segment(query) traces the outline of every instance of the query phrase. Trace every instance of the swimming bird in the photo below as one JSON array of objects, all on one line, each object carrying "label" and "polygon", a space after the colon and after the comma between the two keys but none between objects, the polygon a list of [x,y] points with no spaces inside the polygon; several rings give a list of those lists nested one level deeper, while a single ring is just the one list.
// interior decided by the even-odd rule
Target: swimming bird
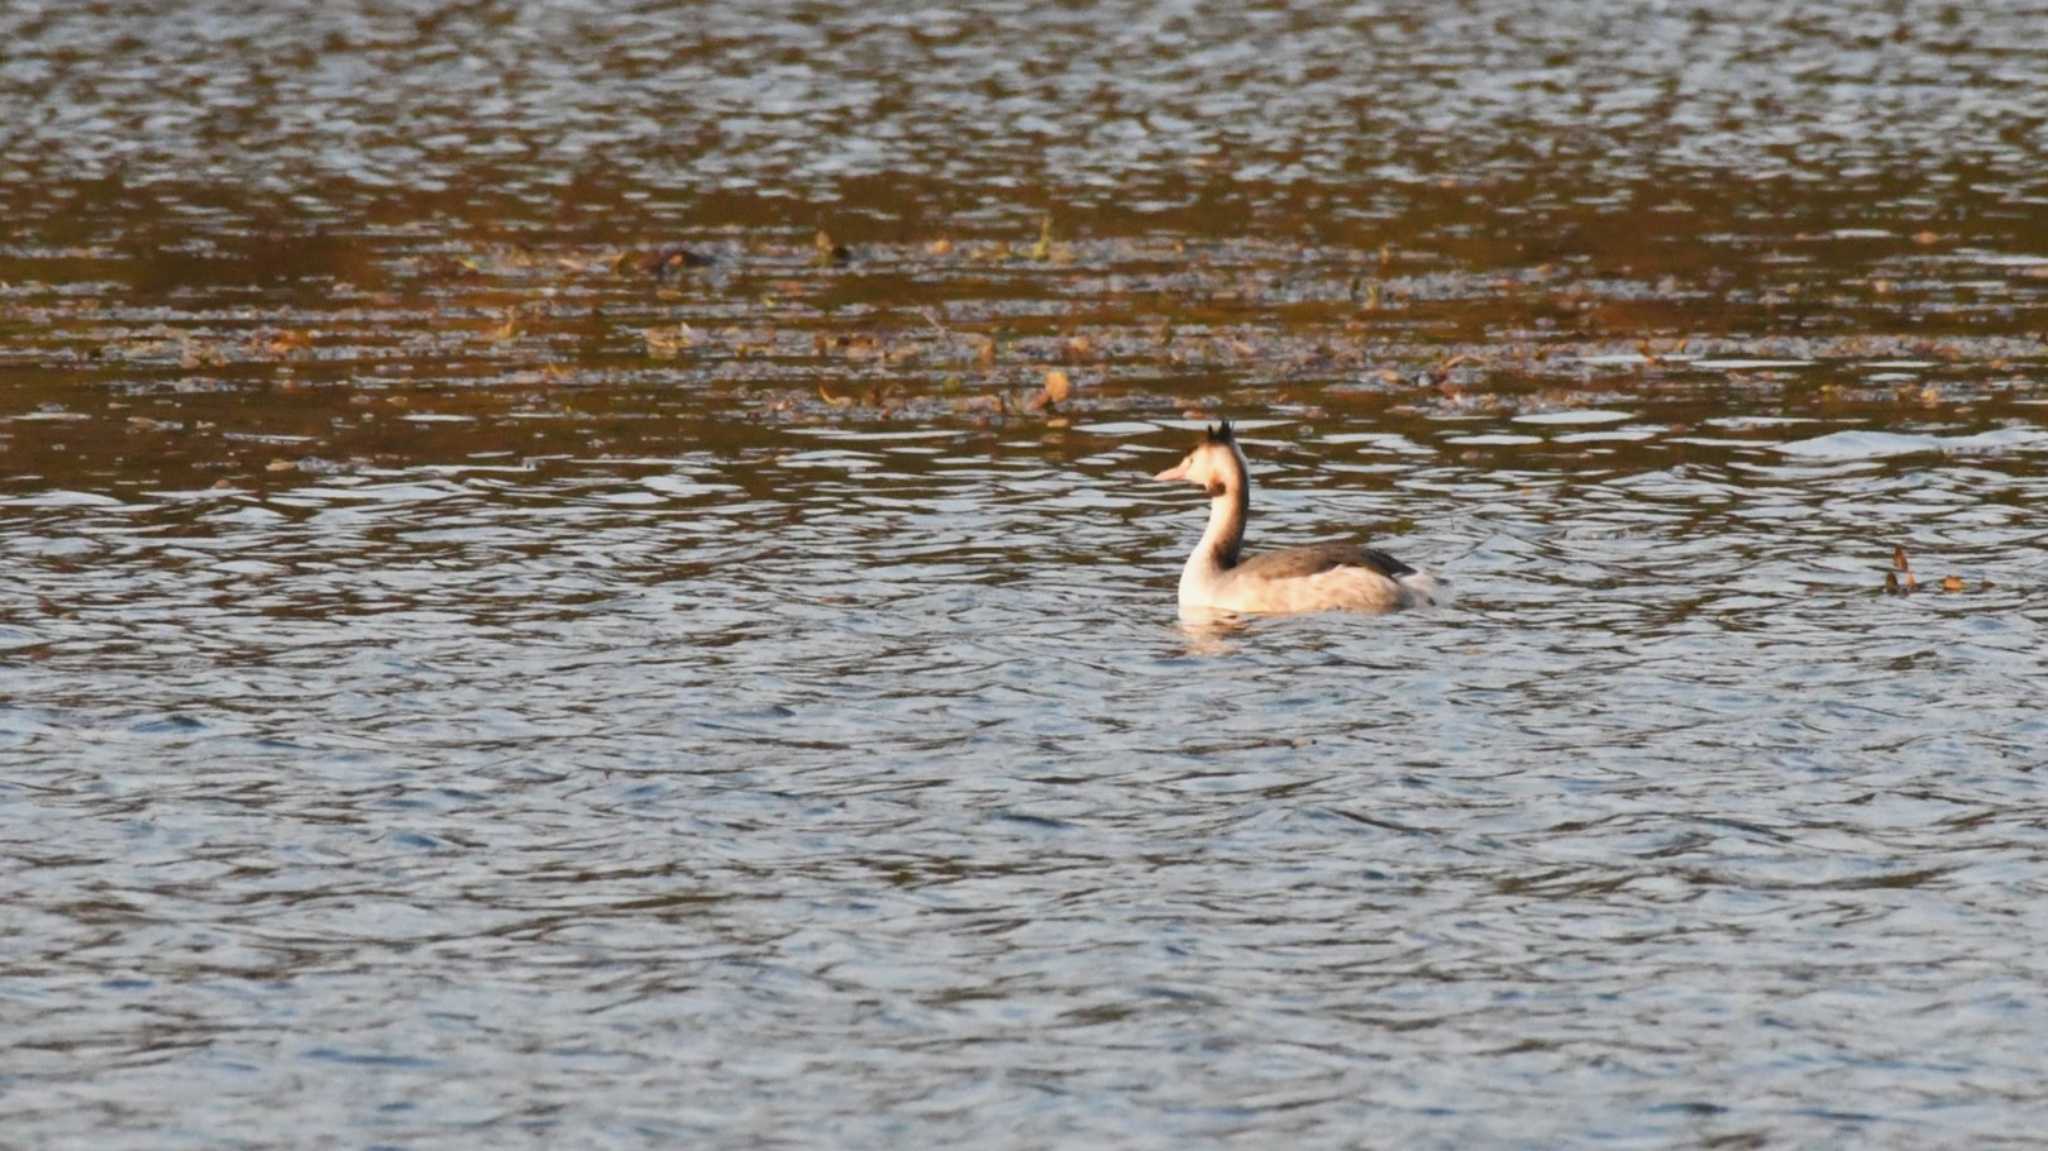
[{"label": "swimming bird", "polygon": [[1155,480],[1188,482],[1204,489],[1212,500],[1207,529],[1183,568],[1178,595],[1181,609],[1241,612],[1386,611],[1435,604],[1446,598],[1444,583],[1378,549],[1352,543],[1311,545],[1244,558],[1241,553],[1249,507],[1250,481],[1247,465],[1228,420],[1206,429],[1205,437],[1178,465],[1157,474]]}]

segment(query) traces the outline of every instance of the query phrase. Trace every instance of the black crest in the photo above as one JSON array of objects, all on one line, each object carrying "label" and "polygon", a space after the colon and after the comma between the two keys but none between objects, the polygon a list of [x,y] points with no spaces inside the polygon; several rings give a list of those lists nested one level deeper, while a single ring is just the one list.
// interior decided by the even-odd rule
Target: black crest
[{"label": "black crest", "polygon": [[1234,442],[1234,430],[1228,420],[1223,420],[1217,425],[1208,427],[1206,437],[1209,442],[1230,444]]}]

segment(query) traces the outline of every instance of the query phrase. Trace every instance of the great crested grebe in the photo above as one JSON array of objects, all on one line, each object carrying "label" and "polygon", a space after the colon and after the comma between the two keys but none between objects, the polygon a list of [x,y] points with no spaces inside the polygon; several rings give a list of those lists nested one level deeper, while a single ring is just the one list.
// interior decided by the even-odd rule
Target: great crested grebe
[{"label": "great crested grebe", "polygon": [[1446,597],[1441,582],[1378,549],[1347,543],[1313,545],[1240,558],[1251,494],[1248,470],[1228,420],[1206,430],[1205,438],[1177,466],[1156,474],[1158,481],[1184,481],[1205,489],[1212,501],[1206,532],[1184,566],[1179,585],[1179,604],[1184,609],[1242,612],[1385,611],[1436,604]]}]

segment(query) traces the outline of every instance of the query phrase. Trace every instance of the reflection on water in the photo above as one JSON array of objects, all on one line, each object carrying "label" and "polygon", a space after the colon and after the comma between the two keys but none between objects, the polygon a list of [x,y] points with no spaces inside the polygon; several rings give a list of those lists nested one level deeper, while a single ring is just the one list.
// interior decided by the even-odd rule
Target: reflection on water
[{"label": "reflection on water", "polygon": [[[0,950],[0,1129],[29,1145],[361,1145],[811,1143],[1353,1145],[2025,1142],[2037,1133],[2048,838],[2038,812],[2048,554],[2042,196],[2031,104],[2043,64],[2021,7],[1660,11],[1600,3],[1542,16],[1483,5],[1197,14],[1163,6],[929,14],[805,6],[676,14],[395,6],[0,14],[0,861],[10,944]],[[1251,548],[1363,535],[1457,584],[1444,611],[1183,623],[1173,585],[1205,509],[1148,481],[1213,414],[1236,416],[1259,481]],[[1922,591],[1884,595],[1894,546],[1908,551]],[[715,262],[658,272],[646,260],[683,242]]]}]

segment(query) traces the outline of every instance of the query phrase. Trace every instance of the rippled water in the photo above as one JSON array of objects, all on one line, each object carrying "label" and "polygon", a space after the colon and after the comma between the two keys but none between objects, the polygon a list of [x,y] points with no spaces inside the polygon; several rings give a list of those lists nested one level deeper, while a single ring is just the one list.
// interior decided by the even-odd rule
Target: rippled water
[{"label": "rippled water", "polygon": [[[2042,794],[2048,547],[2048,203],[2037,92],[2048,70],[2023,6],[1692,11],[1596,3],[1542,16],[1485,4],[1219,14],[1161,6],[942,14],[817,6],[679,12],[370,6],[0,12],[0,771],[0,1144],[11,1146],[1092,1146],[2029,1146],[2045,1125],[2048,833]],[[1256,473],[1252,548],[1358,534],[1456,583],[1446,610],[1183,626],[1172,589],[1203,512],[1198,495],[1148,482],[1216,414],[1237,418]],[[1898,547],[1919,590],[1885,593]],[[657,268],[675,244],[713,262]]]}]

